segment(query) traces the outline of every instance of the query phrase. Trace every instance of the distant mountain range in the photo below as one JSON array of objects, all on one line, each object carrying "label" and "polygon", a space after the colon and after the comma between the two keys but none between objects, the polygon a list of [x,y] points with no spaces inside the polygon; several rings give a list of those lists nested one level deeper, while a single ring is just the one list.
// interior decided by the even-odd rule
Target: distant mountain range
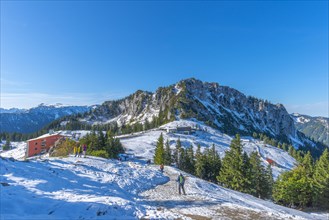
[{"label": "distant mountain range", "polygon": [[64,116],[75,114],[84,113],[92,109],[92,106],[66,106],[59,104],[53,105],[49,105],[41,104],[35,108],[27,109],[21,109],[13,108],[8,110],[0,108],[0,116],[1,120],[0,123],[0,132],[6,132],[29,133],[36,132],[51,122]]},{"label": "distant mountain range", "polygon": [[297,129],[313,140],[323,143],[327,146],[329,146],[329,118],[323,117],[313,117],[305,115],[295,113],[291,115],[294,118]]}]

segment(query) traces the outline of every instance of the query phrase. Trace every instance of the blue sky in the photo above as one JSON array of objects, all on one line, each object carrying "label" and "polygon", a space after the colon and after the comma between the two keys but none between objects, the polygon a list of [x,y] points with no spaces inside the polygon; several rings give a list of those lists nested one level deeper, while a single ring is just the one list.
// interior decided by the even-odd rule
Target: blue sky
[{"label": "blue sky", "polygon": [[232,87],[244,93],[276,103],[283,103],[290,113],[295,112],[317,116],[328,116],[328,1],[279,1],[275,2],[245,1],[214,1],[151,2],[147,1],[135,2],[77,1],[1,1],[1,107],[6,108],[14,107],[27,108],[43,103],[59,103],[82,105],[100,103],[106,100],[121,98],[132,93],[138,89],[153,91],[160,86],[166,86],[186,78],[194,77],[204,81],[213,82]]}]

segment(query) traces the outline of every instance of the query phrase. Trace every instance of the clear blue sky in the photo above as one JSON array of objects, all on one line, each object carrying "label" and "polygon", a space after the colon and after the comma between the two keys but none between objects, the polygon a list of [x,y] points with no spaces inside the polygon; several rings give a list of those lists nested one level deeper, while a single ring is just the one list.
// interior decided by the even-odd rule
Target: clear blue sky
[{"label": "clear blue sky", "polygon": [[274,2],[246,1],[237,1],[199,2],[195,1],[169,2],[153,2],[59,1],[1,1],[1,108],[18,107],[32,107],[42,102],[51,104],[57,102],[82,105],[100,103],[106,100],[121,98],[132,93],[138,89],[153,91],[160,86],[166,86],[185,78],[195,77],[203,81],[213,82],[232,87],[246,94],[269,100],[273,103],[283,103],[290,113],[295,112],[317,116],[328,116],[328,1],[278,1]]}]

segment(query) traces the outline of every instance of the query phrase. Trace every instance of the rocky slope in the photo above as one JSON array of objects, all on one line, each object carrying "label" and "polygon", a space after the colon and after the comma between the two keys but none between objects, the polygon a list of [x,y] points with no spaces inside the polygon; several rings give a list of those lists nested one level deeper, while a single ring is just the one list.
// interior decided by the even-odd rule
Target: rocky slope
[{"label": "rocky slope", "polygon": [[313,117],[305,115],[295,113],[291,115],[294,119],[295,123],[297,129],[303,133],[308,137],[316,141],[321,142],[327,146],[329,146],[329,118],[323,117]]},{"label": "rocky slope", "polygon": [[267,101],[251,97],[246,96],[242,93],[232,88],[225,86],[221,86],[217,83],[208,83],[193,78],[180,81],[176,84],[166,87],[159,88],[155,93],[139,91],[123,99],[115,101],[108,101],[96,108],[88,115],[79,120],[90,124],[106,124],[112,122],[116,122],[120,125],[125,124],[133,124],[137,122],[143,123],[147,120],[152,121],[155,117],[159,117],[164,122],[172,121],[176,119],[195,118],[208,124],[228,134],[234,134],[239,133],[245,135],[252,135],[253,132],[264,133],[277,138],[286,140],[293,139],[298,140],[299,136],[294,121],[282,104],[272,104]]}]

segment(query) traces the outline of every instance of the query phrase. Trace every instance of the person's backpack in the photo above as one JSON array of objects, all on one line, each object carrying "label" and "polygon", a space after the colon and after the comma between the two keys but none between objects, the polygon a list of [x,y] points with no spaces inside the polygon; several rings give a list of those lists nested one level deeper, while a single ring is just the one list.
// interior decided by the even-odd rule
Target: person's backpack
[{"label": "person's backpack", "polygon": [[182,184],[184,183],[184,178],[181,174],[179,177],[179,183]]}]

